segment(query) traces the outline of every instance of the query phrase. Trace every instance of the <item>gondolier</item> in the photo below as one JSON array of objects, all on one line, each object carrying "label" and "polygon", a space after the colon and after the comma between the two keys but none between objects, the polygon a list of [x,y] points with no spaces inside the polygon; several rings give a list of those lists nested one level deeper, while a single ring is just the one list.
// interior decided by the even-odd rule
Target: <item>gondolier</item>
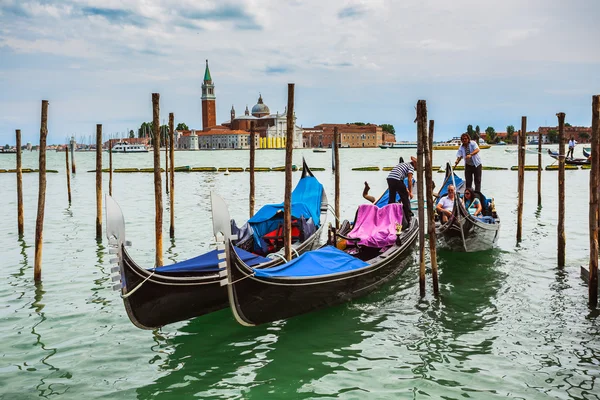
[{"label": "gondolier", "polygon": [[479,155],[480,149],[476,142],[470,139],[470,137],[467,133],[461,134],[461,145],[458,150],[457,157],[454,167],[456,167],[463,157],[465,160],[465,176],[467,188],[472,188],[473,180],[475,181],[475,191],[480,192],[481,188],[482,162]]},{"label": "gondolier", "polygon": [[[404,229],[409,224],[412,213],[411,211],[410,200],[413,196],[412,191],[412,183],[414,171],[417,163],[417,159],[411,156],[411,161],[397,164],[388,175],[387,180],[389,193],[388,204],[395,203],[397,198],[396,195],[398,194],[403,205],[403,214],[404,216],[402,224]],[[407,178],[407,185],[403,182]]]}]

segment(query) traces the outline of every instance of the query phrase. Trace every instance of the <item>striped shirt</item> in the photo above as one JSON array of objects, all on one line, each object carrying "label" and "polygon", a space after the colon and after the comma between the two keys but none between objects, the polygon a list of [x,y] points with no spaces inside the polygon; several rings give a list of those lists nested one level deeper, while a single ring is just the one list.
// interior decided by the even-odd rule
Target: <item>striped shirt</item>
[{"label": "striped shirt", "polygon": [[395,166],[389,174],[387,178],[390,179],[400,180],[401,181],[408,177],[408,175],[414,173],[414,168],[411,162],[406,162],[404,163],[400,163]]}]

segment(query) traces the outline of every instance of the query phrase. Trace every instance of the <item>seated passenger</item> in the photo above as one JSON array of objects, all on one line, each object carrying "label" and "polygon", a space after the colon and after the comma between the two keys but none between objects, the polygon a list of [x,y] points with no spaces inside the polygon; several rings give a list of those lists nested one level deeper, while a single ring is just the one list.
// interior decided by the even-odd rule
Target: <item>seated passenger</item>
[{"label": "seated passenger", "polygon": [[476,217],[481,217],[482,209],[482,205],[480,201],[474,194],[470,188],[466,188],[463,199],[463,203],[468,212],[472,215]]},{"label": "seated passenger", "polygon": [[437,205],[436,209],[440,215],[443,223],[447,222],[449,217],[452,216],[453,209],[455,197],[455,189],[453,185],[449,185],[447,190],[448,192],[447,196],[442,197],[439,201]]}]

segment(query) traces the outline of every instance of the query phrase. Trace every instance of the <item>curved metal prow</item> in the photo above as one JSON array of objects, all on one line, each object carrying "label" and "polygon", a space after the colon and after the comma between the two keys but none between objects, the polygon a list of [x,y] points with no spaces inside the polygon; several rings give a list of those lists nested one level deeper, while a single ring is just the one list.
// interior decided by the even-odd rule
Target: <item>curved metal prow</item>
[{"label": "curved metal prow", "polygon": [[105,199],[106,215],[106,234],[109,244],[119,245],[119,247],[125,243],[125,225],[123,213],[117,202],[110,196],[106,195]]},{"label": "curved metal prow", "polygon": [[213,233],[218,243],[219,242],[224,242],[231,238],[231,220],[228,208],[222,197],[216,193],[211,191],[211,202],[213,226]]}]

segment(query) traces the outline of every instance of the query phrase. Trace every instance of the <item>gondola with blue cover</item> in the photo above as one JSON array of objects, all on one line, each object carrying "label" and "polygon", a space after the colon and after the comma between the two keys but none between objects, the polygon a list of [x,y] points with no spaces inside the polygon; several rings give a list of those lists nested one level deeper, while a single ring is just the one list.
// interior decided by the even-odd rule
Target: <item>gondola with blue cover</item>
[{"label": "gondola with blue cover", "polygon": [[[164,325],[197,317],[226,307],[228,303],[226,287],[220,284],[224,269],[224,246],[191,259],[170,265],[147,269],[140,266],[132,259],[126,247],[124,218],[120,206],[108,195],[106,199],[107,219],[107,236],[113,252],[117,254],[118,267],[113,270],[119,274],[112,279],[120,282],[114,289],[120,290],[128,316],[134,325],[143,329],[154,329]],[[243,227],[238,228],[233,220],[226,220],[229,229],[234,231],[240,239],[233,240],[238,256],[256,269],[269,269],[282,263],[281,249],[283,245],[283,236],[280,231],[283,215],[283,203],[263,206]],[[292,245],[294,255],[301,254],[317,246],[327,217],[327,197],[320,182],[316,179],[305,163],[302,176],[292,194],[292,214],[297,222],[294,229],[297,234]]]},{"label": "gondola with blue cover", "polygon": [[493,249],[498,239],[500,227],[500,219],[497,214],[493,199],[488,199],[480,192],[473,191],[474,195],[479,199],[482,205],[482,217],[476,217],[470,214],[460,199],[459,192],[464,192],[465,183],[452,169],[447,163],[444,182],[438,194],[435,205],[448,193],[448,186],[452,184],[456,187],[456,192],[452,216],[443,224],[439,218],[436,222],[436,236],[440,247],[449,249],[453,251],[472,252]]},{"label": "gondola with blue cover", "polygon": [[331,242],[316,250],[310,251],[291,261],[269,269],[257,269],[244,261],[240,252],[229,242],[227,250],[227,282],[230,306],[237,321],[243,325],[252,326],[288,318],[345,302],[370,293],[405,270],[411,259],[410,252],[418,232],[418,218],[412,218],[407,228],[402,230],[402,204],[396,203],[379,207],[373,204],[364,204],[359,207],[353,225],[346,221],[341,225],[340,233],[330,233]]}]

